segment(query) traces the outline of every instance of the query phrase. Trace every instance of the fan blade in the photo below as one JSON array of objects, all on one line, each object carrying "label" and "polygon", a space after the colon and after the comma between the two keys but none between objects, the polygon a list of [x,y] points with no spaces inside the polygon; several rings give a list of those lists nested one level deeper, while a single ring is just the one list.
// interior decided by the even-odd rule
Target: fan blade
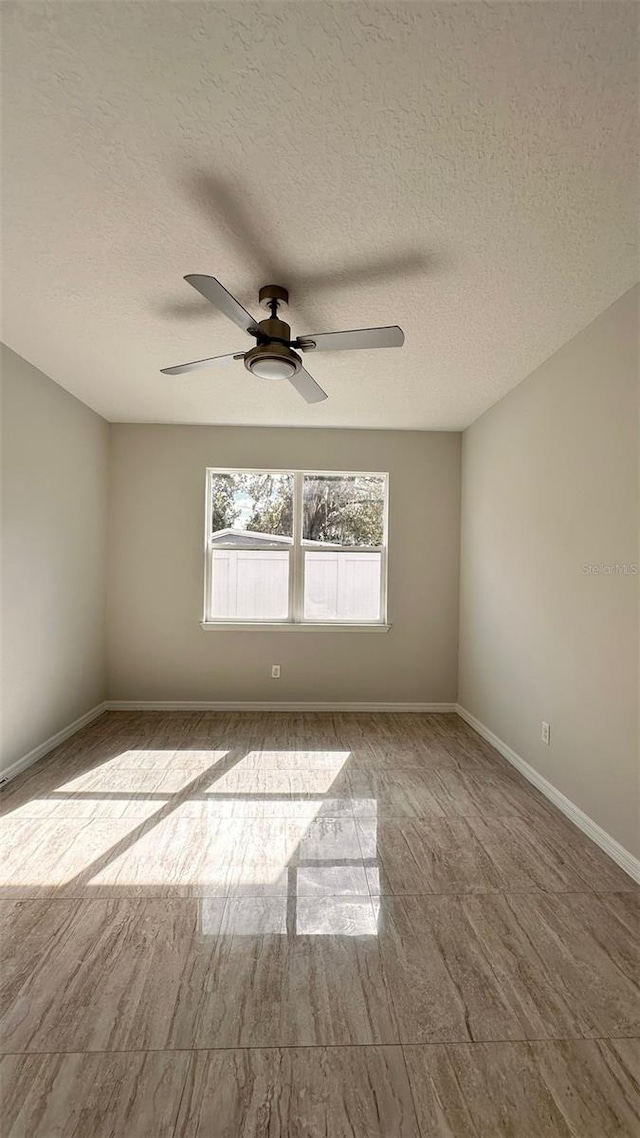
[{"label": "fan blade", "polygon": [[309,351],[316,350],[320,351],[366,349],[393,347],[401,347],[404,342],[404,333],[399,326],[384,327],[306,335],[298,338],[293,345],[303,351]]},{"label": "fan blade", "polygon": [[243,330],[251,334],[257,334],[259,330],[257,323],[254,319],[243,307],[224,287],[218,280],[210,276],[197,274],[191,274],[184,277],[186,281],[219,310]]},{"label": "fan blade", "polygon": [[306,370],[301,367],[296,374],[289,381],[308,404],[322,401],[328,398],[327,394]]},{"label": "fan blade", "polygon": [[178,375],[201,369],[205,369],[210,368],[214,365],[222,363],[228,363],[237,358],[243,358],[243,353],[233,353],[229,354],[191,362],[167,368],[161,369],[161,374],[172,375]]}]

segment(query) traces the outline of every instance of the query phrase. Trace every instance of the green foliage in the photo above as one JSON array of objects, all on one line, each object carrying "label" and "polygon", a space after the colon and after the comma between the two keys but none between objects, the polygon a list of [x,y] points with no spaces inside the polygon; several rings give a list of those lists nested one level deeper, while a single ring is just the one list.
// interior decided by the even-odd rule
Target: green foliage
[{"label": "green foliage", "polygon": [[293,481],[290,475],[257,474],[242,476],[242,487],[247,496],[253,500],[252,513],[244,528],[248,530],[291,537],[293,533]]},{"label": "green foliage", "polygon": [[[330,476],[304,477],[303,536],[305,540],[352,546],[380,546],[383,540],[384,496],[384,479],[376,476]],[[293,533],[293,477],[285,474],[246,474],[230,475],[220,474],[212,479],[212,527],[214,531],[236,526],[243,511],[236,501],[240,497],[250,500],[251,512],[248,520],[242,522],[242,529],[291,537]]]},{"label": "green foliage", "polygon": [[304,481],[303,532],[304,539],[346,545],[380,546],[383,540],[384,486],[383,480],[376,477],[363,476],[341,477],[321,476],[316,478],[308,477]]},{"label": "green foliage", "polygon": [[212,500],[211,505],[212,511],[211,518],[212,532],[233,527],[239,516],[240,510],[236,505],[234,496],[236,487],[234,476],[220,474],[212,477]]}]

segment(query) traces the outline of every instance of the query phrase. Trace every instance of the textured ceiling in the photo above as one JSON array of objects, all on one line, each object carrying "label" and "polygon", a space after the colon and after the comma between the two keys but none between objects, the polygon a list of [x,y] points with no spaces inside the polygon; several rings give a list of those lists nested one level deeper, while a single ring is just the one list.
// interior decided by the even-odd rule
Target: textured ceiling
[{"label": "textured ceiling", "polygon": [[[4,213],[3,340],[110,420],[456,429],[468,424],[632,285],[636,277],[637,4],[615,3],[383,3],[40,2],[4,3],[3,209]],[[301,333],[399,322],[407,335],[404,349],[307,356],[305,362],[331,398],[308,408],[288,384],[269,384],[250,376],[241,364],[176,379],[159,375],[159,367],[248,347],[252,342],[181,281],[188,272],[215,275],[256,313],[258,286],[273,281],[290,287],[292,330]]]}]

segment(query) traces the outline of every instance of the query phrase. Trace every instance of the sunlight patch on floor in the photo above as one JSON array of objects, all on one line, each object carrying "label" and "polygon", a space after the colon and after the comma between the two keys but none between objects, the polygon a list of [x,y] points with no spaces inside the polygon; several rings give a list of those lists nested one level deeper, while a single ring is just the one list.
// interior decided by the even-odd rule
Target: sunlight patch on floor
[{"label": "sunlight patch on floor", "polygon": [[[238,905],[233,932],[308,935],[375,935],[375,921],[369,900],[369,866],[364,865],[361,842],[347,790],[336,797],[335,784],[352,753],[347,750],[250,750],[245,755],[228,750],[153,751],[134,747],[58,784],[49,796],[34,801],[36,815],[48,807],[53,814],[24,820],[9,814],[16,837],[4,862],[8,887],[32,886],[44,890],[71,887],[73,895],[195,897],[202,899],[203,934],[213,927],[212,910],[204,900],[230,898]],[[375,831],[369,818],[366,825],[367,858],[375,859]],[[216,775],[215,766],[225,759],[230,763]],[[375,816],[375,800],[370,800],[370,813]]]}]

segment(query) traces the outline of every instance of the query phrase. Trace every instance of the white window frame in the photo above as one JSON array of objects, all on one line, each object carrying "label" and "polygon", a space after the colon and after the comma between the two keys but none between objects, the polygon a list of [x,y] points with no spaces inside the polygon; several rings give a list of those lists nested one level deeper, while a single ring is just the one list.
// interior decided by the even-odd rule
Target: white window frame
[{"label": "white window frame", "polygon": [[[263,629],[289,631],[327,631],[350,630],[387,632],[390,628],[387,615],[388,587],[388,549],[389,473],[382,471],[349,471],[306,469],[238,468],[224,468],[210,467],[206,470],[203,619],[200,626],[206,630],[252,630]],[[239,548],[232,545],[222,547],[213,543],[211,529],[211,509],[212,479],[220,474],[235,475],[258,474],[288,475],[293,477],[293,539],[289,548],[289,599],[287,619],[228,619],[216,618],[211,615],[213,576],[212,565],[214,549]],[[383,517],[383,541],[381,546],[341,546],[320,542],[304,542],[303,537],[303,485],[305,476],[316,477],[361,477],[372,476],[384,478]],[[352,552],[358,553],[375,552],[381,554],[380,575],[380,617],[374,621],[337,619],[328,621],[304,618],[304,588],[305,552],[324,550],[343,553]],[[263,543],[241,545],[243,550],[267,550]]]}]

